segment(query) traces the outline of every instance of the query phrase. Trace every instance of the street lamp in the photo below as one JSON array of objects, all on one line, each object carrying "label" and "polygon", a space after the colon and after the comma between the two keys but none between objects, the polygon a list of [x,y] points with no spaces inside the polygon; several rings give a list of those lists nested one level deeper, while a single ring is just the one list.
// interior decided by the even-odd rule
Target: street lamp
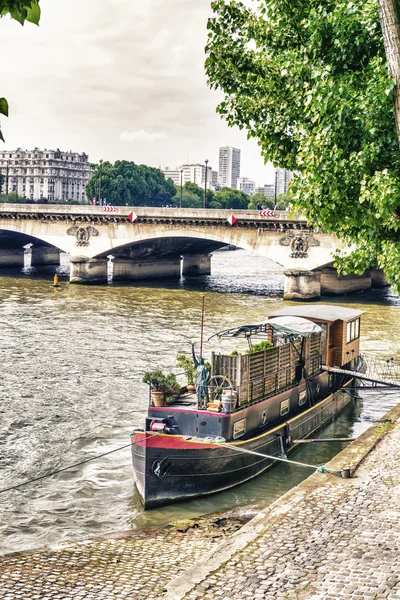
[{"label": "street lamp", "polygon": [[206,158],[205,163],[205,182],[204,193],[204,197],[203,208],[206,208],[207,190],[207,182],[208,168],[207,166],[209,161]]},{"label": "street lamp", "polygon": [[9,189],[9,162],[7,159],[6,164],[6,203],[8,203],[8,201],[9,195],[8,197]]},{"label": "street lamp", "polygon": [[180,172],[180,204],[180,208],[182,208],[182,199],[183,177],[183,169],[181,169]]},{"label": "street lamp", "polygon": [[100,207],[102,203],[101,196],[102,178],[102,167],[103,161],[104,160],[100,159],[100,168],[99,185],[99,203]]},{"label": "street lamp", "polygon": [[277,204],[277,184],[278,172],[279,171],[275,170],[275,177],[274,194],[274,210],[276,210]]}]

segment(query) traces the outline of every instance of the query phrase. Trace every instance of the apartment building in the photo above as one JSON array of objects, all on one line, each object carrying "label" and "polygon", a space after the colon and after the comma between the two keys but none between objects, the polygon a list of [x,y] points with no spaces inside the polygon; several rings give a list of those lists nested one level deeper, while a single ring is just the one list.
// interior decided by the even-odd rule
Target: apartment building
[{"label": "apartment building", "polygon": [[228,187],[237,189],[240,176],[241,153],[240,149],[227,146],[218,148],[218,163],[219,164],[218,175],[219,182],[222,187]]},{"label": "apartment building", "polygon": [[[193,164],[183,164],[182,166],[172,169],[168,167],[160,168],[161,171],[167,179],[171,179],[176,186],[180,186],[182,176],[182,185],[188,182],[196,183],[199,187],[204,187],[205,183],[206,165],[199,163]],[[207,166],[207,186],[208,188],[212,187],[212,167]]]},{"label": "apartment building", "polygon": [[83,153],[68,152],[35,148],[31,150],[23,150],[19,148],[12,151],[0,150],[0,172],[5,176],[2,193],[15,193],[33,201],[48,199],[49,201],[73,199],[85,203],[86,199],[85,188],[93,173],[87,154]]}]

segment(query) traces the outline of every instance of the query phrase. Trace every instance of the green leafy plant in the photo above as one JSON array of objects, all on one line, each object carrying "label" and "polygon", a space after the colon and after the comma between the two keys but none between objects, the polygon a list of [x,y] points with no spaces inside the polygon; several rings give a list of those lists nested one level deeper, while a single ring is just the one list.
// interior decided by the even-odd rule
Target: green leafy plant
[{"label": "green leafy plant", "polygon": [[[38,25],[40,20],[40,8],[39,4],[40,0],[0,0],[0,18],[8,15],[13,19],[17,21],[22,25],[27,21],[32,23]],[[0,99],[0,114],[8,117],[9,111],[9,106],[6,98],[2,97]],[[4,141],[4,137],[0,128],[0,140]]]},{"label": "green leafy plant", "polygon": [[159,369],[157,369],[152,371],[148,371],[144,373],[142,381],[150,386],[153,391],[165,391],[166,387],[166,375]]},{"label": "green leafy plant", "polygon": [[177,366],[181,368],[184,372],[187,378],[187,384],[193,386],[196,373],[196,369],[193,360],[184,354],[182,353],[177,356],[176,362]]},{"label": "green leafy plant", "polygon": [[172,396],[178,394],[180,389],[180,386],[178,382],[174,373],[170,372],[166,374],[159,369],[157,369],[152,371],[148,371],[144,373],[142,381],[150,386],[151,386],[152,391],[160,391],[164,392],[168,396]]},{"label": "green leafy plant", "polygon": [[247,354],[258,352],[265,350],[270,349],[274,347],[272,343],[266,340],[264,340],[260,342],[253,345],[251,351],[249,350],[248,349]]},{"label": "green leafy plant", "polygon": [[[206,71],[210,88],[222,90],[224,96],[217,109],[230,126],[246,130],[248,138],[256,139],[264,159],[295,173],[290,191],[294,208],[302,212],[310,225],[337,236],[348,250],[337,256],[335,266],[344,274],[377,267],[382,269],[400,291],[400,153],[398,136],[400,129],[400,74],[393,67],[392,57],[397,57],[400,50],[397,19],[385,24],[393,4],[398,11],[399,3],[373,0],[304,0],[295,3],[270,0],[249,4],[239,0],[214,0],[211,5],[214,15],[208,22]],[[391,43],[395,46],[392,53],[384,53]]]}]

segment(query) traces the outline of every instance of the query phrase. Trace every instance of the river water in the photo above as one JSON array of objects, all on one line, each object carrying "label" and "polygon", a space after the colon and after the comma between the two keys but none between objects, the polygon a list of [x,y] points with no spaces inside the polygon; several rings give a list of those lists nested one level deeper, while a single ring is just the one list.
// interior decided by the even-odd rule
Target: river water
[{"label": "river water", "polygon": [[[189,352],[191,340],[199,341],[202,295],[206,306],[205,339],[219,330],[235,325],[263,320],[267,313],[282,306],[283,276],[276,264],[241,250],[214,253],[212,276],[182,280],[178,283],[164,283],[97,286],[71,286],[62,277],[59,289],[52,288],[52,272],[3,272],[0,278],[1,368],[0,445],[1,489],[128,444],[131,428],[142,425],[148,400],[147,386],[141,382],[143,372],[151,367],[173,368],[177,353]],[[231,507],[244,508],[272,501],[310,474],[309,469],[281,465],[253,481],[225,493],[144,513],[133,485],[130,450],[126,448],[108,456],[16,490],[0,494],[0,552],[23,550],[128,528],[163,525],[175,519],[187,518]],[[385,357],[400,357],[400,300],[389,289],[339,298],[327,302],[349,305],[366,311],[362,325],[362,348]],[[400,400],[398,392],[363,391],[360,400],[356,401],[325,430],[324,435],[345,437],[360,433]],[[337,443],[305,446],[292,455],[297,460],[314,464],[324,463],[343,446]],[[221,351],[217,341],[205,345],[206,357],[212,350]],[[227,350],[231,347],[225,342],[222,349]]]}]

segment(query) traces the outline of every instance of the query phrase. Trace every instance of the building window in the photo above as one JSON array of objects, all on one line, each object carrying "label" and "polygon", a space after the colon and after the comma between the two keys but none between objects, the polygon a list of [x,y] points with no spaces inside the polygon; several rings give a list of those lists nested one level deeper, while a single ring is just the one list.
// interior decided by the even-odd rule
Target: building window
[{"label": "building window", "polygon": [[233,426],[233,438],[236,439],[243,436],[245,434],[246,430],[246,419],[242,419],[242,420],[235,422]]},{"label": "building window", "polygon": [[280,415],[283,416],[289,413],[290,407],[290,399],[285,399],[287,400],[283,400],[280,405]]},{"label": "building window", "polygon": [[360,320],[358,317],[358,319],[348,322],[347,325],[346,342],[347,344],[359,338],[360,332]]}]

